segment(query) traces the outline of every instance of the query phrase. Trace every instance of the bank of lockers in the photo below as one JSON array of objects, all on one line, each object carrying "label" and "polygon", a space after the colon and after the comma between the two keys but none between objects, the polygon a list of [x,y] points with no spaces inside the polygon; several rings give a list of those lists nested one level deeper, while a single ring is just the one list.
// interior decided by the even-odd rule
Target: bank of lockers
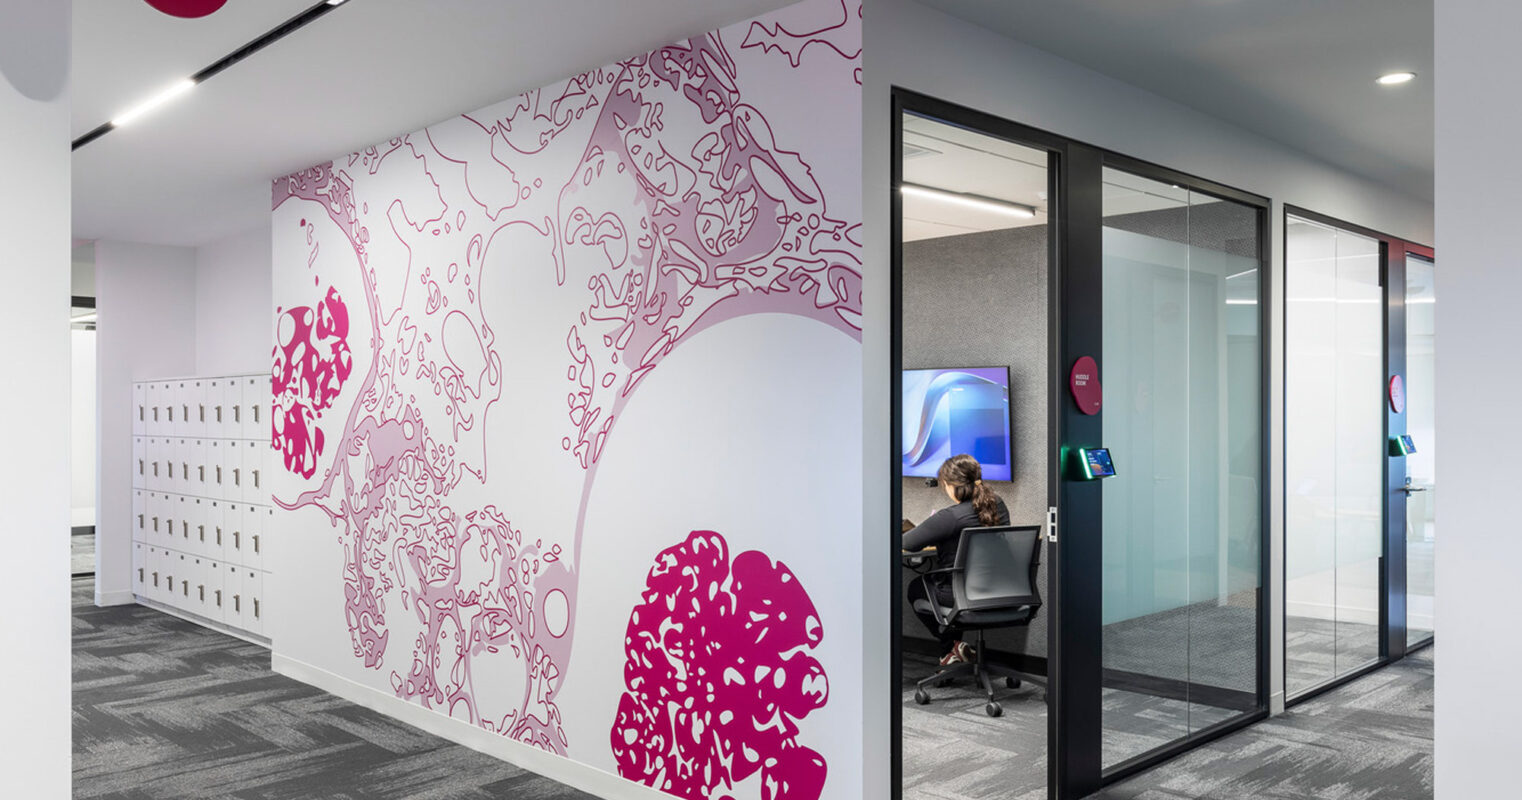
[{"label": "bank of lockers", "polygon": [[269,423],[269,376],[233,376],[149,381],[133,385],[132,470],[133,587],[138,596],[232,628],[263,635],[265,607],[263,591],[271,517],[268,465],[274,463]]}]

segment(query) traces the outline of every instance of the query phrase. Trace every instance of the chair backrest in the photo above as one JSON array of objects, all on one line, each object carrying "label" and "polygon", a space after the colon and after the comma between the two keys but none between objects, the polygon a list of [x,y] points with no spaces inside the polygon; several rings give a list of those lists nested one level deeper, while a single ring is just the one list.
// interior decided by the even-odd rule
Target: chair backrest
[{"label": "chair backrest", "polygon": [[964,529],[961,533],[955,564],[952,586],[957,607],[963,611],[1030,606],[1032,615],[1042,602],[1036,584],[1040,556],[1041,526],[997,526]]}]

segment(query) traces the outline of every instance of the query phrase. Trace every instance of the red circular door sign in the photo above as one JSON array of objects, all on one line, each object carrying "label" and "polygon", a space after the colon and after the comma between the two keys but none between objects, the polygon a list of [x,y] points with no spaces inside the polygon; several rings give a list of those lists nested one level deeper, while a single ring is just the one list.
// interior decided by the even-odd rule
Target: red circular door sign
[{"label": "red circular door sign", "polygon": [[1392,410],[1398,414],[1404,412],[1406,407],[1406,395],[1402,377],[1397,374],[1390,378],[1388,389],[1389,402]]},{"label": "red circular door sign", "polygon": [[1084,356],[1075,361],[1070,374],[1070,391],[1081,412],[1087,415],[1097,414],[1102,409],[1102,394],[1097,365],[1092,357]]}]

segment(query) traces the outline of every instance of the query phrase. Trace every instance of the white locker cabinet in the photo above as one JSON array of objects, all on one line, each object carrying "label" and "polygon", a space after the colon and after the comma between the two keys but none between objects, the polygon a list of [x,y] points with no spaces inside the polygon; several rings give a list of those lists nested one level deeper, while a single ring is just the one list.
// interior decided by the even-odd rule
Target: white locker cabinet
[{"label": "white locker cabinet", "polygon": [[131,429],[134,436],[146,436],[148,411],[147,390],[147,383],[133,383],[133,399]]},{"label": "white locker cabinet", "polygon": [[147,554],[149,545],[142,542],[134,542],[132,560],[132,583],[134,593],[140,596],[147,596],[146,588],[148,584],[147,567]]}]

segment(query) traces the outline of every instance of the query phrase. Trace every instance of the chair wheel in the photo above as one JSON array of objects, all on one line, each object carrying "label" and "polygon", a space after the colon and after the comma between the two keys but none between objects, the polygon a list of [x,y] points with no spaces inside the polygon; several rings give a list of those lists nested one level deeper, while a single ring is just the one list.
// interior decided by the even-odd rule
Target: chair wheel
[{"label": "chair wheel", "polygon": [[1021,685],[1021,680],[1011,677],[1005,677],[1005,686],[1010,689],[1018,689]]},{"label": "chair wheel", "polygon": [[1002,715],[1002,707],[998,702],[990,701],[985,706],[985,711],[989,717],[998,717]]},{"label": "chair wheel", "polygon": [[930,700],[929,695],[922,689],[917,689],[914,695],[914,700],[916,704],[923,705],[928,704]]}]

